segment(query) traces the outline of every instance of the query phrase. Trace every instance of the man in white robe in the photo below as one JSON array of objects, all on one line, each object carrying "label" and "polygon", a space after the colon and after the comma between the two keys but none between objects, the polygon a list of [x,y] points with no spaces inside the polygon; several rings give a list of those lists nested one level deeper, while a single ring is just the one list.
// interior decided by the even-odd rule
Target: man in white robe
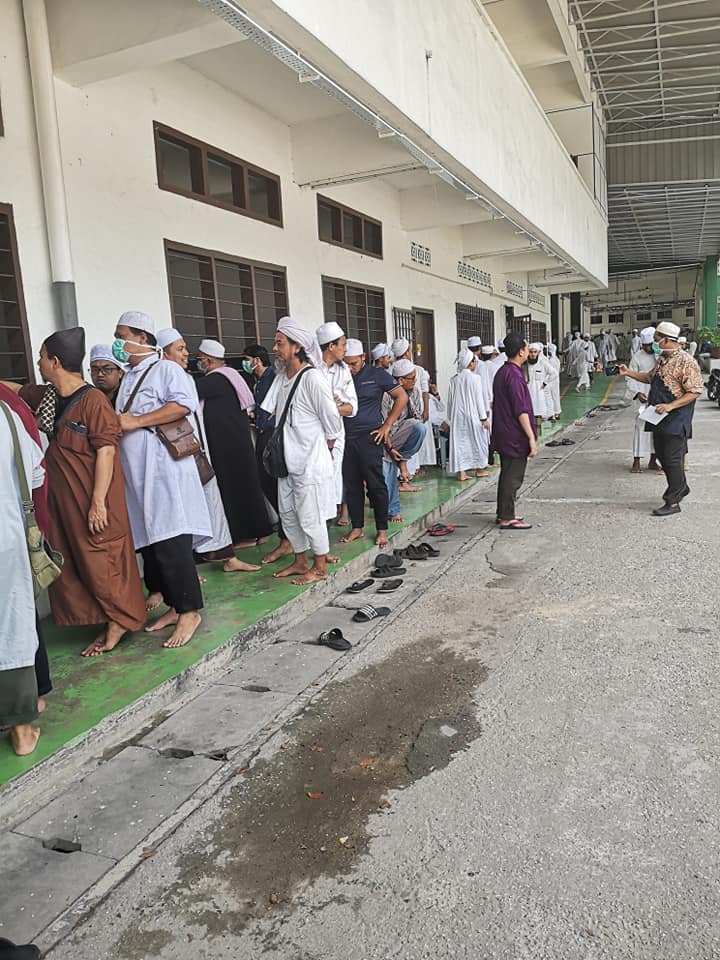
[{"label": "man in white robe", "polygon": [[637,329],[633,329],[632,333],[632,337],[630,347],[630,360],[640,351],[642,344],[640,333]]},{"label": "man in white robe", "polygon": [[[633,438],[633,462],[630,472],[634,474],[641,474],[641,458],[649,457],[648,470],[660,471],[655,456],[653,438],[653,433],[644,429],[645,421],[639,419],[639,413],[645,406],[650,389],[650,383],[645,383],[626,377],[626,399],[636,401],[636,415]],[[653,351],[653,345],[656,330],[652,327],[647,327],[640,332],[641,349],[634,354],[630,362],[628,369],[638,372],[649,372],[654,369],[657,359]]]},{"label": "man in white robe", "polygon": [[162,594],[169,611],[151,625],[153,632],[174,624],[174,630],[163,646],[170,649],[189,643],[200,624],[203,600],[193,558],[193,536],[212,536],[212,525],[194,456],[173,459],[154,428],[193,414],[198,407],[197,394],[188,382],[188,376],[177,363],[160,358],[154,334],[153,321],[146,313],[130,311],[120,316],[115,331],[114,356],[129,365],[118,391],[116,403],[122,435],[120,447],[128,511],[135,548],[142,554],[147,581]]},{"label": "man in white robe", "polygon": [[462,482],[469,480],[468,470],[473,470],[476,477],[488,476],[487,470],[490,428],[481,379],[476,376],[475,369],[478,361],[469,348],[461,348],[456,361],[457,373],[450,380],[447,405],[448,411],[447,417],[450,427],[450,445],[449,472],[458,474],[458,479]]},{"label": "man in white robe", "polygon": [[542,352],[542,343],[536,342],[529,345],[528,359],[525,368],[525,375],[532,401],[538,436],[540,432],[542,419],[549,419],[547,386],[558,378],[558,374],[548,363]]},{"label": "man in white robe", "polygon": [[[293,576],[292,584],[301,585],[326,579],[329,542],[327,521],[336,516],[335,475],[331,450],[341,429],[340,415],[327,378],[322,371],[323,358],[316,337],[295,320],[285,317],[279,322],[272,351],[284,367],[276,376],[262,406],[279,423],[293,387],[297,384],[283,429],[284,453],[288,476],[278,478],[278,507],[283,529],[295,552],[294,560],[288,567],[274,574],[275,578]],[[315,554],[311,568],[307,554],[310,549]]]},{"label": "man in white robe", "polygon": [[332,454],[335,477],[335,492],[337,507],[341,508],[344,502],[342,465],[345,446],[345,435],[344,418],[352,418],[356,416],[358,408],[358,399],[351,372],[344,360],[347,339],[343,330],[336,322],[328,322],[317,328],[316,335],[323,359],[321,370],[327,377],[340,417],[340,430],[333,447]]},{"label": "man in white robe", "polygon": [[561,366],[560,361],[557,355],[557,346],[553,343],[547,344],[547,363],[552,367],[557,376],[548,384],[548,396],[546,399],[550,420],[555,421],[561,416],[562,411],[561,407],[560,388],[560,372]]}]

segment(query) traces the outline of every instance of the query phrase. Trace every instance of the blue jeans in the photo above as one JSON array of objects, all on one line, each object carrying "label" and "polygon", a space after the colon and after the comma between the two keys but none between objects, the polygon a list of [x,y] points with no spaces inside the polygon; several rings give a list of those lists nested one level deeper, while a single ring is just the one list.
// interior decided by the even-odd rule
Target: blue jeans
[{"label": "blue jeans", "polygon": [[[398,466],[396,462],[383,460],[383,471],[388,493],[389,501],[388,516],[399,516],[401,511],[398,480]],[[396,447],[403,460],[407,460],[420,450],[425,438],[426,424],[417,421],[403,445]]]}]

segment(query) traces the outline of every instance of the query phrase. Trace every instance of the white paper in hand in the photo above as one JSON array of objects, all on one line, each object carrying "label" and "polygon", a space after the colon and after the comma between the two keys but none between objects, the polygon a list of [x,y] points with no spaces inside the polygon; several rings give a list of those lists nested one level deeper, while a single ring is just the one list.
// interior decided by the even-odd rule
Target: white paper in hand
[{"label": "white paper in hand", "polygon": [[654,425],[660,423],[667,415],[667,413],[657,413],[656,407],[653,405],[646,405],[641,407],[638,415],[639,419]]}]

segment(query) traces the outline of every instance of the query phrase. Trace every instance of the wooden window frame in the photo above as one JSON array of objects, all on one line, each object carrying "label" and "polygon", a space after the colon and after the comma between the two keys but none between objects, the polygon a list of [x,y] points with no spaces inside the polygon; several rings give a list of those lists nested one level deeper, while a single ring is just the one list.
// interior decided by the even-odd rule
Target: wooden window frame
[{"label": "wooden window frame", "polygon": [[[256,342],[260,343],[257,309],[257,293],[255,273],[256,268],[276,271],[282,273],[285,279],[285,289],[288,315],[290,315],[290,301],[287,280],[287,268],[284,266],[229,254],[222,251],[200,248],[164,238],[165,265],[168,287],[168,292],[171,318],[175,323],[175,315],[170,270],[170,256],[172,252],[185,253],[189,255],[210,258],[211,264],[213,289],[218,329],[217,337],[221,340],[223,335],[217,290],[218,284],[216,272],[216,261],[220,260],[250,268],[251,284],[255,326]],[[228,358],[233,358],[235,354],[228,354]]]},{"label": "wooden window frame", "polygon": [[[384,259],[384,249],[383,226],[382,221],[378,220],[352,208],[346,206],[323,195],[317,194],[318,236],[321,241],[360,254],[372,257],[379,260]],[[340,215],[341,240],[328,239],[320,236],[320,203],[331,207],[338,211]],[[360,249],[353,244],[345,241],[343,219],[344,214],[361,218],[363,245]],[[380,228],[380,245],[381,249],[379,254],[367,249],[365,245],[365,227],[366,221]]]},{"label": "wooden window frame", "polygon": [[0,215],[7,216],[11,259],[17,290],[17,299],[20,321],[20,327],[24,345],[24,349],[28,374],[28,382],[32,384],[36,383],[32,357],[29,328],[25,301],[23,284],[12,205],[0,202]]},{"label": "wooden window frame", "polygon": [[[163,190],[245,216],[283,229],[283,202],[280,176],[223,150],[159,122],[153,122],[153,129],[158,187]],[[160,139],[162,135],[192,149],[200,150],[200,176],[203,186],[203,192],[187,191],[162,181],[161,174]],[[227,203],[212,197],[207,193],[208,177],[208,153],[221,160],[240,168],[245,206]],[[257,213],[249,208],[248,172],[252,172],[269,179],[276,184],[278,192],[279,217],[275,219]]]}]

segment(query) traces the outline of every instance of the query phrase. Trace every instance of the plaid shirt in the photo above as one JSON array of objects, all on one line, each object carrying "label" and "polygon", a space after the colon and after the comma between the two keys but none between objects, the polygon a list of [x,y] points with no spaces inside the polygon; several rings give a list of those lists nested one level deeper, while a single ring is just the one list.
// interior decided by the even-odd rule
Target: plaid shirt
[{"label": "plaid shirt", "polygon": [[[657,364],[648,399],[649,404],[653,405],[670,403],[687,393],[700,395],[704,387],[704,383],[700,369],[695,360],[684,350],[678,349],[668,354],[663,354]],[[645,424],[647,428],[674,435],[689,436],[691,432],[695,401],[672,411],[658,425]]]}]

